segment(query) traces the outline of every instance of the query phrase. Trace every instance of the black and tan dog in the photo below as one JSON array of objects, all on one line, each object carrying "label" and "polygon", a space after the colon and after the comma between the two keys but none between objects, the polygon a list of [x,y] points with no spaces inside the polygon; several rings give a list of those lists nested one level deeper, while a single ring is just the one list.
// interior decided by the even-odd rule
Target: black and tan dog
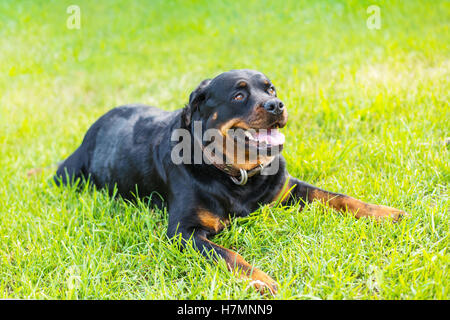
[{"label": "black and tan dog", "polygon": [[[174,164],[171,158],[172,145],[171,140],[172,132],[177,129],[192,130],[194,122],[200,121],[204,130],[215,128],[225,136],[228,129],[238,128],[257,131],[267,130],[262,144],[257,134],[252,136],[261,147],[270,148],[284,142],[278,129],[287,124],[287,109],[277,97],[276,91],[270,80],[262,73],[250,70],[234,70],[222,74],[211,80],[205,80],[191,93],[188,105],[179,111],[169,112],[142,105],[130,105],[118,107],[108,112],[95,122],[88,131],[80,147],[59,166],[55,178],[55,182],[65,184],[78,178],[89,178],[97,187],[107,187],[111,192],[116,185],[119,195],[131,199],[137,192],[141,198],[156,192],[165,200],[154,204],[167,206],[169,214],[167,235],[171,238],[181,234],[183,239],[192,239],[194,246],[206,256],[223,258],[230,269],[252,280],[252,284],[262,292],[268,290],[274,294],[277,289],[276,282],[265,273],[249,264],[237,253],[211,242],[209,238],[222,231],[232,217],[245,217],[262,205],[271,203],[282,198],[285,204],[307,203],[317,200],[327,204],[339,211],[351,213],[357,218],[366,217],[399,219],[405,212],[389,207],[365,203],[349,196],[322,190],[290,176],[286,169],[285,162],[281,154],[258,156],[256,161],[246,161],[225,166],[213,163],[189,164]],[[274,158],[279,162],[279,169],[275,174],[261,175],[259,169]]]}]

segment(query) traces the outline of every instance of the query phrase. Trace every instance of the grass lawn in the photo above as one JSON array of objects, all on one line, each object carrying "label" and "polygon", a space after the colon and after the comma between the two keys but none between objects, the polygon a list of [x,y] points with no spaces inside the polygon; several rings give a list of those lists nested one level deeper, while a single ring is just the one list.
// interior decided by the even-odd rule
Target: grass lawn
[{"label": "grass lawn", "polygon": [[[345,193],[368,202],[392,206],[409,212],[411,217],[396,224],[356,220],[315,203],[301,211],[296,207],[262,207],[248,218],[236,220],[213,241],[236,251],[278,281],[280,289],[275,299],[449,299],[449,205],[449,147],[443,142],[450,134],[449,82],[450,72],[450,3],[446,1],[250,1],[239,2],[191,1],[33,1],[1,0],[0,13],[0,298],[87,299],[261,299],[247,282],[227,272],[225,263],[213,264],[191,249],[182,253],[166,237],[167,213],[150,208],[147,200],[134,204],[110,198],[103,190],[56,188],[48,184],[55,169],[50,167],[74,151],[91,123],[114,106],[138,101],[172,111],[184,106],[191,92],[200,81],[231,69],[249,68],[262,71],[276,84],[280,98],[287,104],[289,115],[284,153],[291,175],[327,190]],[[77,4],[81,10],[81,29],[67,29],[67,6]],[[374,3],[380,7],[381,29],[368,30],[366,9]],[[48,167],[39,175],[28,179],[27,171],[34,167]]]}]

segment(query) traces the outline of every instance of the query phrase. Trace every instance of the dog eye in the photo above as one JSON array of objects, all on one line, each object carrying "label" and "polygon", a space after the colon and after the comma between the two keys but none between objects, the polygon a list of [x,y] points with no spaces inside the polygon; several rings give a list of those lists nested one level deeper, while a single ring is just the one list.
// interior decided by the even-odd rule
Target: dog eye
[{"label": "dog eye", "polygon": [[244,95],[242,93],[238,93],[238,94],[234,96],[234,100],[240,101],[244,99]]},{"label": "dog eye", "polygon": [[270,88],[266,91],[271,95],[275,95],[275,90],[272,88]]}]

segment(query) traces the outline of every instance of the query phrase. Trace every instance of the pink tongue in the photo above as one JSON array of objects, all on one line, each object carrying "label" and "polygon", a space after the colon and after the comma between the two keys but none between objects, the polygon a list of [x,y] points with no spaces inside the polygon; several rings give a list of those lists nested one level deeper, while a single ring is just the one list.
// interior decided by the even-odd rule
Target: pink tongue
[{"label": "pink tongue", "polygon": [[257,134],[256,133],[256,137],[260,142],[267,141],[267,144],[269,144],[273,146],[277,145],[281,145],[284,144],[285,140],[285,136],[280,132],[276,129],[268,129],[266,130],[259,130]]}]

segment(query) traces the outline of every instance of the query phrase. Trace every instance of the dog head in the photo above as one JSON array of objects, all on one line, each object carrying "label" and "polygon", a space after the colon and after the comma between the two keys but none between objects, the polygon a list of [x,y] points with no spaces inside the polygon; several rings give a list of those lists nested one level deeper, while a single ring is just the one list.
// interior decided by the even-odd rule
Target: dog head
[{"label": "dog head", "polygon": [[[278,130],[287,124],[287,111],[285,105],[277,96],[276,89],[270,80],[261,72],[250,70],[233,70],[221,74],[213,79],[204,80],[190,95],[189,103],[183,111],[183,121],[186,127],[190,127],[194,121],[201,121],[203,130],[215,129],[224,138],[223,153],[230,152],[230,145],[237,145],[240,140],[245,147],[246,157],[244,163],[233,163],[238,168],[248,169],[269,160],[273,149],[281,150],[285,138]],[[256,160],[251,161],[248,155],[250,148],[255,148],[259,152]]]}]

